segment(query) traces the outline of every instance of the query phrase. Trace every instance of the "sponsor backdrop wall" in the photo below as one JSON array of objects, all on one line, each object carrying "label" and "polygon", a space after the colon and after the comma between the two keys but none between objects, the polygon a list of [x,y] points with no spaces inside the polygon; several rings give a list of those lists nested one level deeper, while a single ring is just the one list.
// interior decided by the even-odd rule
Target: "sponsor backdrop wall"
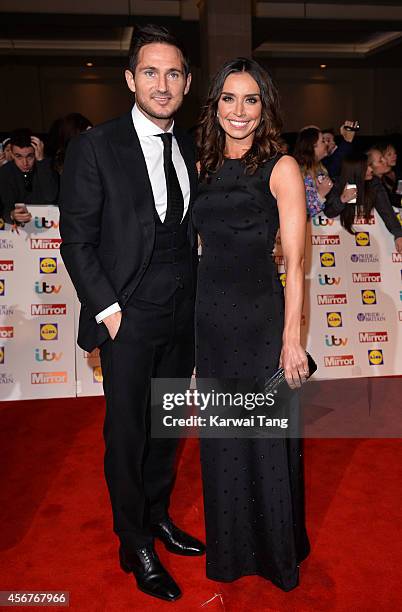
[{"label": "sponsor backdrop wall", "polygon": [[[374,215],[368,224],[358,223],[356,236],[350,235],[341,228],[339,222],[320,215],[308,223],[306,267],[306,294],[303,318],[303,332],[306,346],[318,363],[317,379],[334,379],[402,374],[402,256],[396,253],[392,236],[388,233],[380,218]],[[59,253],[58,207],[36,207],[30,207],[34,219],[17,233],[0,223],[0,399],[28,399],[102,394],[102,378],[98,351],[88,354],[75,345],[79,305]],[[283,283],[286,282],[279,243],[276,250],[276,259]]]}]

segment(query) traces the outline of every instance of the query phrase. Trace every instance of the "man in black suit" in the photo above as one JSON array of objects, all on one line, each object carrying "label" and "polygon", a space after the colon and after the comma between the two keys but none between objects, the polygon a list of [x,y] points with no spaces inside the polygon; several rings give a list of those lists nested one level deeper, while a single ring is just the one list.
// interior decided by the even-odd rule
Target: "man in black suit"
[{"label": "man in black suit", "polygon": [[175,527],[168,514],[169,497],[174,478],[177,440],[151,438],[149,431],[149,405],[151,377],[191,378],[194,362],[194,343],[193,328],[196,251],[196,240],[191,228],[190,209],[196,191],[197,179],[194,150],[191,140],[173,124],[173,118],[190,86],[191,77],[186,57],[178,42],[163,28],[149,25],[136,33],[125,75],[129,89],[135,93],[135,105],[130,113],[83,133],[69,145],[62,178],[61,213],[62,256],[81,302],[78,344],[87,351],[100,347],[106,401],[105,438],[105,473],[111,499],[115,531],[120,539],[120,563],[125,571],[134,573],[139,588],[149,594],[172,602],[181,595],[179,587],[161,564],[154,549],[153,538],[158,536],[170,551],[186,555],[204,554],[204,544]]}]

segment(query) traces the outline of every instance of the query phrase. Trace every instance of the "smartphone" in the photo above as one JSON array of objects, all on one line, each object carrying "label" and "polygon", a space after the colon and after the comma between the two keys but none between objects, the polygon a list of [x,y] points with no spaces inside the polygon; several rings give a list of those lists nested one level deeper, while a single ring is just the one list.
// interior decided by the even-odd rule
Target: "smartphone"
[{"label": "smartphone", "polygon": [[397,194],[402,195],[402,180],[398,180],[396,191]]},{"label": "smartphone", "polygon": [[[349,189],[353,188],[354,189],[358,188],[357,187],[356,184],[347,183],[346,186]],[[348,204],[356,203],[356,196],[355,198],[348,201]]]}]

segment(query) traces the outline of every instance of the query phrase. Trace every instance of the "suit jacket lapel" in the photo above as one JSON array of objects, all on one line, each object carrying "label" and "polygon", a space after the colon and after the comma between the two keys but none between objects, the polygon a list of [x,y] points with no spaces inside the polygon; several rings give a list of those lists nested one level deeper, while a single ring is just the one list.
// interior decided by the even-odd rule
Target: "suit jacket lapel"
[{"label": "suit jacket lapel", "polygon": [[198,176],[196,167],[195,150],[188,135],[184,135],[180,129],[175,126],[174,129],[174,133],[181,153],[187,168],[190,185],[190,199],[188,213],[189,218],[188,223],[188,237],[191,244],[194,244],[196,236],[193,226],[192,219],[192,206],[197,192],[198,180]]},{"label": "suit jacket lapel", "polygon": [[111,143],[126,180],[126,190],[131,200],[135,201],[135,210],[139,220],[143,228],[146,244],[149,249],[153,247],[155,231],[155,221],[154,214],[155,206],[153,194],[145,160],[138,137],[133,124],[131,112],[121,116],[116,132],[116,137]]}]

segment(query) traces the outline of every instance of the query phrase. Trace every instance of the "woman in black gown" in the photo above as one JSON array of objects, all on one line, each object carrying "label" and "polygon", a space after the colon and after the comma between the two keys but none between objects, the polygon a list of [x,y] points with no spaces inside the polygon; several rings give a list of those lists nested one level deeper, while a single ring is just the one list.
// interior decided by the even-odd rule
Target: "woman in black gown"
[{"label": "woman in black gown", "polygon": [[[245,378],[270,376],[282,363],[290,386],[299,386],[306,379],[307,359],[299,341],[304,279],[303,263],[306,219],[304,186],[297,163],[289,156],[280,154],[281,145],[278,95],[268,75],[255,61],[239,58],[224,65],[213,80],[202,119],[200,134],[200,187],[193,211],[193,221],[201,239],[202,253],[199,269],[196,315],[197,342],[196,365],[197,376],[203,378]],[[303,475],[301,443],[299,439],[231,439],[201,439],[201,451],[207,542],[207,577],[220,581],[233,581],[245,575],[260,575],[287,591],[297,586],[299,563],[308,555],[309,547],[304,520]],[[279,225],[287,276],[285,303],[272,254],[275,239]]]}]

